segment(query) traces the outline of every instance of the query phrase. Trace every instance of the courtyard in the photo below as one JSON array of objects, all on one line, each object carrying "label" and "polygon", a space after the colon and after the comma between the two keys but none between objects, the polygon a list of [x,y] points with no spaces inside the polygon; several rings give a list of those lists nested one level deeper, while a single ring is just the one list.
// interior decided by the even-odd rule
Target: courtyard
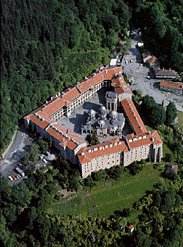
[{"label": "courtyard", "polygon": [[[64,116],[57,122],[59,123],[63,126],[70,129],[79,134],[82,134],[83,139],[84,137],[85,139],[88,134],[89,133],[82,133],[82,126],[85,125],[88,117],[88,112],[92,110],[93,110],[98,113],[100,110],[101,106],[105,106],[106,105],[105,100],[105,96],[106,92],[110,90],[109,88],[102,88],[91,98],[82,105],[74,110],[69,117]],[[122,135],[126,136],[128,134],[132,132],[132,131],[126,119],[125,124],[125,125],[122,132]],[[101,136],[99,137],[99,141],[101,142],[115,137],[115,135],[108,135],[103,137]],[[122,109],[120,107],[117,111],[118,113],[122,113]]]}]

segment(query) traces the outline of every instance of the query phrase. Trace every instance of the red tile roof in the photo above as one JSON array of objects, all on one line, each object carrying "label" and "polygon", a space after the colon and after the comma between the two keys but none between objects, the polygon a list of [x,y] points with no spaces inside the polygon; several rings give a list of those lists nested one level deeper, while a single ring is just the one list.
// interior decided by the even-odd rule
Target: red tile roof
[{"label": "red tile roof", "polygon": [[128,93],[132,93],[131,89],[130,88],[127,84],[124,79],[121,75],[119,77],[119,75],[117,76],[116,77],[112,79],[112,85],[114,88],[114,90],[117,94],[126,93],[124,92]]},{"label": "red tile roof", "polygon": [[24,118],[30,120],[31,122],[42,129],[45,129],[49,124],[49,122],[44,119],[40,117],[38,116],[40,115],[31,114],[26,117]]},{"label": "red tile roof", "polygon": [[47,105],[42,107],[38,112],[40,115],[48,119],[51,119],[51,115],[55,112],[59,110],[58,109],[62,108],[65,104],[65,101],[63,100],[59,97],[53,100],[53,101],[48,103]]},{"label": "red tile roof", "polygon": [[151,132],[151,137],[154,144],[159,145],[163,143],[163,142],[157,130],[155,130]]},{"label": "red tile roof", "polygon": [[146,133],[139,135],[129,134],[126,139],[128,147],[131,149],[143,146],[151,145],[152,144],[159,145],[163,143],[159,134],[158,131],[155,130],[151,132],[150,131]]},{"label": "red tile roof", "polygon": [[[35,112],[25,117],[26,120],[30,120],[34,124],[45,130],[52,137],[60,142],[60,145],[66,147],[71,150],[73,150],[80,144],[86,143],[85,142],[82,136],[63,126],[61,126],[56,122],[51,124],[51,115],[57,111],[65,105],[69,104],[83,93],[87,91],[92,87],[104,80],[112,80],[112,83],[117,93],[132,92],[122,77],[116,76],[122,71],[121,67],[114,67],[112,68],[105,68],[101,70],[76,86],[66,91],[62,96],[55,99],[47,105],[40,108]],[[153,143],[158,145],[162,143],[161,139],[157,131],[153,131],[152,133],[148,132],[140,116],[137,111],[136,107],[131,99],[125,99],[120,103],[135,133],[127,136],[126,141],[115,138],[97,145],[81,149],[78,155],[78,158],[81,164],[84,164],[98,157],[106,154],[110,154],[118,152],[125,152],[132,148],[136,148],[145,145],[149,145]]]},{"label": "red tile roof", "polygon": [[125,100],[121,101],[121,106],[122,106],[125,113],[134,131],[137,135],[142,134],[147,132],[147,130],[134,104],[132,100],[130,99],[123,99]]},{"label": "red tile roof", "polygon": [[160,88],[167,89],[168,89],[183,90],[183,83],[181,82],[176,82],[163,80],[161,81],[160,82]]},{"label": "red tile roof", "polygon": [[86,80],[81,82],[77,87],[81,93],[83,93],[87,91],[93,86],[97,85],[98,84],[102,81],[107,80],[111,80],[115,74],[122,72],[122,71],[121,67],[115,67],[111,68],[106,68],[96,73],[95,73]]},{"label": "red tile roof", "polygon": [[72,88],[71,88],[62,95],[63,96],[58,97],[51,102],[44,106],[43,106],[39,112],[40,115],[44,117],[49,119],[53,113],[58,111],[58,110],[64,106],[69,104],[70,103],[75,99],[85,92],[89,90],[91,87],[96,85],[100,83],[101,81],[106,80],[111,80],[114,76],[115,75],[123,71],[121,67],[114,67],[112,68],[104,68],[96,73],[92,74],[94,75],[89,76],[89,78],[81,82],[76,86]]},{"label": "red tile roof", "polygon": [[62,126],[56,122],[57,123],[54,123],[50,124],[64,135],[62,136],[66,136],[64,137],[69,138],[73,140],[74,142],[80,144],[78,143],[83,143],[84,139],[83,137],[70,129],[63,126]]},{"label": "red tile roof", "polygon": [[61,143],[61,145],[67,146],[70,150],[74,150],[79,144],[84,143],[84,140],[81,135],[78,134],[69,129],[63,127],[56,123],[53,123],[51,124],[47,121],[41,118],[40,117],[37,113],[37,115],[33,114],[31,114],[27,116],[26,115],[25,119],[30,121],[35,125],[42,129],[43,129],[52,137]]},{"label": "red tile roof", "polygon": [[70,137],[72,136],[66,135],[62,129],[62,127],[61,127],[58,129],[56,129],[56,126],[51,125],[46,129],[48,130],[46,130],[49,135],[55,139],[60,142],[61,146],[64,146],[69,148],[67,149],[73,150],[77,147],[79,143],[78,143],[74,140]]},{"label": "red tile roof", "polygon": [[66,138],[52,126],[49,126],[46,131],[47,131],[48,134],[56,140],[64,144],[66,142]]},{"label": "red tile roof", "polygon": [[144,146],[148,146],[152,144],[152,141],[150,133],[146,133],[148,134],[139,135],[135,135],[133,138],[127,137],[127,140],[128,146],[131,150],[132,149]]},{"label": "red tile roof", "polygon": [[56,112],[65,105],[72,102],[72,101],[78,97],[79,97],[80,93],[77,88],[78,87],[74,87],[69,89],[64,93],[64,95],[55,99],[52,102],[48,103],[45,107],[44,105],[38,113],[44,117],[50,118],[53,113]]},{"label": "red tile roof", "polygon": [[77,87],[72,87],[74,88],[67,89],[69,90],[65,92],[63,97],[65,101],[71,102],[72,101],[81,95],[80,94],[80,93]]},{"label": "red tile roof", "polygon": [[124,141],[113,139],[114,140],[104,142],[100,144],[85,148],[84,148],[77,154],[78,156],[78,158],[81,164],[84,164],[98,157],[111,154],[118,152],[123,152],[128,151],[128,149]]},{"label": "red tile roof", "polygon": [[146,134],[136,135],[132,134],[128,135],[126,139],[124,140],[120,140],[119,138],[104,142],[100,144],[89,147],[84,148],[80,150],[80,151],[77,155],[81,165],[83,165],[101,156],[107,155],[119,152],[126,152],[132,149],[135,149],[139,147],[146,146],[151,146],[149,145],[154,144],[158,145],[162,144],[162,141],[157,131],[153,131],[152,133],[150,132],[144,133]]},{"label": "red tile roof", "polygon": [[86,80],[81,82],[81,83],[77,85],[78,90],[82,93],[86,92],[87,91],[92,87],[96,85],[100,82],[104,80],[104,71],[96,73],[90,77]]}]

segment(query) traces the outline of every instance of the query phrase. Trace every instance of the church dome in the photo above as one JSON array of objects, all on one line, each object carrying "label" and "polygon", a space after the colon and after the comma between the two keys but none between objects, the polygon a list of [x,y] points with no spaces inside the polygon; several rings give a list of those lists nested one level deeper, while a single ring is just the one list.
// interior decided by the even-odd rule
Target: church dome
[{"label": "church dome", "polygon": [[117,112],[116,111],[112,111],[110,114],[110,117],[114,119],[118,118],[117,117]]}]

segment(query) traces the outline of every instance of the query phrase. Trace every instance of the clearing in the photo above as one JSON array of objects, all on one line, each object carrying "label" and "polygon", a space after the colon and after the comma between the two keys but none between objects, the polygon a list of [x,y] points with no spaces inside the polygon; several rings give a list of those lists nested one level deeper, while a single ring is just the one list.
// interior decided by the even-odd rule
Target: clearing
[{"label": "clearing", "polygon": [[122,209],[127,207],[131,207],[134,203],[144,195],[146,191],[152,189],[153,185],[154,184],[161,181],[160,174],[160,169],[154,169],[152,165],[147,164],[139,173],[134,176],[128,174],[127,172],[123,173],[120,179],[116,181],[112,181],[100,182],[95,186],[87,191],[81,191],[76,194],[72,197],[68,199],[61,199],[58,203],[58,201],[53,202],[47,212],[52,215],[58,215],[63,216],[63,215],[86,216],[107,216],[111,214],[116,210]]},{"label": "clearing", "polygon": [[183,129],[183,112],[179,112],[177,113],[178,117],[178,122],[181,128]]}]

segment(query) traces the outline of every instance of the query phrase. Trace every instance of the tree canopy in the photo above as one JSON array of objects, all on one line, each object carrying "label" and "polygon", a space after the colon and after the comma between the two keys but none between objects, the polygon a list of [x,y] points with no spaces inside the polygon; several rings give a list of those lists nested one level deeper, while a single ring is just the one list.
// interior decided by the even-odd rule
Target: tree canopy
[{"label": "tree canopy", "polygon": [[[7,0],[6,2],[2,1],[2,12],[1,25],[2,29],[1,42],[1,106],[0,110],[1,126],[1,139],[0,148],[1,152],[6,147],[10,140],[18,120],[25,114],[30,112],[45,101],[51,95],[53,95],[67,87],[72,85],[93,71],[98,65],[108,63],[110,54],[115,50],[124,52],[128,43],[127,32],[130,28],[141,27],[143,39],[146,47],[157,55],[160,59],[163,66],[168,67],[172,67],[181,72],[183,65],[183,50],[182,25],[183,9],[181,0],[175,0],[173,6],[170,0],[166,1],[152,0],[144,1],[140,0],[116,1],[112,0],[108,1],[92,0],[88,1],[82,0],[77,1],[73,0],[68,1],[62,0],[57,0],[53,1],[49,0],[32,1],[14,0],[16,1]],[[118,45],[123,41],[123,47]]]},{"label": "tree canopy", "polygon": [[8,0],[2,3],[2,13],[1,60],[1,80],[2,78],[1,99],[2,103],[0,112],[1,124],[1,152],[9,142],[16,124],[23,115],[30,112],[45,101],[48,97],[65,88],[74,84],[102,64],[106,64],[109,60],[110,50],[114,49],[118,39],[118,33],[123,34],[124,39],[129,26],[130,12],[125,2],[111,0],[107,2],[96,0],[95,1],[73,0],[68,1],[62,0],[50,0],[30,1],[18,0],[12,1]]}]

